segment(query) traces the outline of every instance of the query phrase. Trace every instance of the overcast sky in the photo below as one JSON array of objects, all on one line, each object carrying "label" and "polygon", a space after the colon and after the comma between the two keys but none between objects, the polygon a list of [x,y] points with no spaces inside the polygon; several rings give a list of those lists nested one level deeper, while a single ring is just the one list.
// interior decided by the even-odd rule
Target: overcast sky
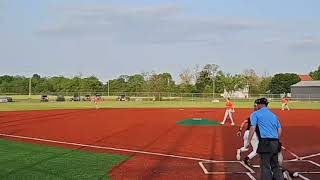
[{"label": "overcast sky", "polygon": [[148,0],[142,1],[118,0],[0,0],[0,74],[19,75],[24,75],[28,76],[35,73],[45,76],[65,75],[72,76],[81,74],[86,75],[95,75],[104,80],[115,78],[123,74],[130,74],[153,71],[158,72],[171,72],[177,79],[179,72],[187,68],[191,69],[197,64],[202,65],[212,63],[220,65],[222,70],[232,73],[241,73],[245,69],[252,68],[261,74],[265,72],[271,74],[282,72],[307,73],[317,68],[320,63],[320,0],[280,0],[256,1],[234,0],[203,0],[199,1],[191,0]]}]

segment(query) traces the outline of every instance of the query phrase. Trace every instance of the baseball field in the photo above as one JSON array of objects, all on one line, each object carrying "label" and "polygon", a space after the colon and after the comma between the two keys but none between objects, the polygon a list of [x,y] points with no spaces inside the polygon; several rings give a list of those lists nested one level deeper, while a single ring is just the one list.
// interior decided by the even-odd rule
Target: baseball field
[{"label": "baseball field", "polygon": [[[253,160],[253,166],[248,166],[235,158],[236,150],[243,145],[242,137],[235,136],[240,124],[252,111],[252,102],[234,102],[236,108],[235,117],[236,126],[200,123],[201,121],[212,122],[218,122],[222,120],[224,113],[224,103],[198,102],[114,102],[104,101],[97,110],[92,102],[61,102],[37,103],[19,102],[0,104],[0,179],[91,179],[212,179],[259,179],[258,157]],[[270,102],[271,109],[279,118],[283,127],[283,134],[282,138],[285,167],[294,172],[298,175],[297,179],[320,179],[320,139],[318,138],[320,129],[320,102],[290,102],[291,111],[280,111],[280,102]],[[185,125],[179,123],[190,119],[192,124]]]}]

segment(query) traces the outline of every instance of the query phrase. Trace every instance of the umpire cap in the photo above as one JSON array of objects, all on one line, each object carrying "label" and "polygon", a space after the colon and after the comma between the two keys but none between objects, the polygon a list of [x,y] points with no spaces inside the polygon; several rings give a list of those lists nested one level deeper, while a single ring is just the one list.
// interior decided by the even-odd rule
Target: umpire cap
[{"label": "umpire cap", "polygon": [[256,99],[254,103],[257,104],[263,104],[267,106],[268,106],[269,103],[267,98],[258,98],[260,99]]}]

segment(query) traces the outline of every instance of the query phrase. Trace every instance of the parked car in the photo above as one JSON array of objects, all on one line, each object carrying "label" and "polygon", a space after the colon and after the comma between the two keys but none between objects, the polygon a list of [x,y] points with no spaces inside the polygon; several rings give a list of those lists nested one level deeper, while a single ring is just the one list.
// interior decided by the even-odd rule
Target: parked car
[{"label": "parked car", "polygon": [[6,97],[8,102],[13,102],[13,101],[12,97]]},{"label": "parked car", "polygon": [[85,101],[91,101],[91,96],[89,95],[85,95],[82,100]]},{"label": "parked car", "polygon": [[42,95],[40,101],[41,102],[48,102],[49,100],[48,96],[46,95]]},{"label": "parked car", "polygon": [[13,102],[12,98],[10,97],[1,97],[0,99],[0,103],[4,103]]},{"label": "parked car", "polygon": [[70,101],[81,101],[81,97],[78,95],[73,95],[75,96],[71,97]]},{"label": "parked car", "polygon": [[130,101],[130,97],[127,96],[123,94],[119,96],[118,96],[117,100],[118,98],[118,101]]},{"label": "parked car", "polygon": [[59,102],[64,102],[65,101],[65,97],[61,95],[58,95],[56,101]]}]

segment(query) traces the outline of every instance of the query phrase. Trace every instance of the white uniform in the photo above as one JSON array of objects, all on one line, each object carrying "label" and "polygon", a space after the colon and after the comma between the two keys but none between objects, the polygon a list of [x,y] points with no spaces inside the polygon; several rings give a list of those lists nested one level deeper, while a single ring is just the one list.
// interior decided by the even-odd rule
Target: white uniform
[{"label": "white uniform", "polygon": [[231,121],[231,125],[235,125],[233,118],[234,108],[232,103],[228,100],[226,104],[226,109],[223,121],[220,123],[223,124],[227,121],[228,116]]},{"label": "white uniform", "polygon": [[[258,137],[256,133],[254,133],[253,137],[250,143],[253,148],[252,152],[248,155],[249,160],[250,159],[253,159],[257,154],[257,152],[259,141]],[[249,137],[249,130],[246,130],[243,136],[243,142],[244,146],[239,149],[239,153],[245,152],[249,150],[249,141],[248,143]],[[283,164],[283,155],[281,150],[278,154],[278,161],[280,166],[284,165]]]},{"label": "white uniform", "polygon": [[[254,158],[257,154],[258,144],[259,144],[259,140],[256,133],[254,133],[253,137],[250,143],[253,148],[252,152],[248,155],[249,160],[250,159]],[[246,130],[243,136],[243,143],[244,141],[243,147],[240,148],[240,153],[245,152],[249,150],[249,141],[248,143],[249,137],[249,130]]]},{"label": "white uniform", "polygon": [[233,123],[233,115],[232,117],[233,113],[233,110],[231,109],[226,109],[223,121],[224,124],[227,119],[229,116],[230,121],[231,119]]}]

